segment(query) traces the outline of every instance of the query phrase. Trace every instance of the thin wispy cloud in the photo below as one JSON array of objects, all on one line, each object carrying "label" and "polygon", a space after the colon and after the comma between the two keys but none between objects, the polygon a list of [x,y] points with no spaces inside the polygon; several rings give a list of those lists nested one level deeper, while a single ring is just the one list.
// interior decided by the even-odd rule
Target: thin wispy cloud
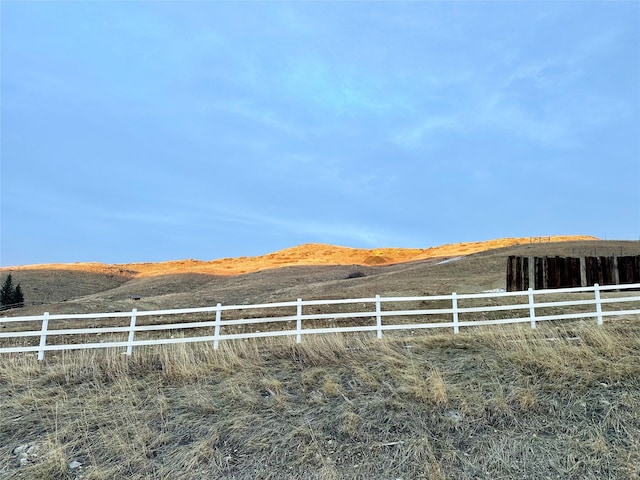
[{"label": "thin wispy cloud", "polygon": [[[425,104],[424,119],[415,114],[415,124],[403,127],[395,133],[394,139],[398,144],[412,148],[427,147],[432,139],[447,132],[463,135],[480,134],[487,131],[500,132],[507,136],[548,147],[569,148],[578,144],[581,135],[591,128],[630,115],[630,110],[620,98],[612,98],[610,93],[581,92],[580,87],[586,73],[592,71],[592,58],[611,53],[621,47],[618,35],[608,32],[596,40],[589,38],[574,48],[575,53],[564,57],[552,56],[534,60],[513,58],[510,54],[506,61],[486,59],[496,65],[480,71],[476,76],[458,75],[455,82],[441,81],[446,85],[454,85],[453,92],[448,88],[442,89],[441,96],[453,97],[448,105],[442,106],[438,112],[431,113]],[[441,89],[434,83],[433,89],[436,93]]]},{"label": "thin wispy cloud", "polygon": [[238,227],[252,231],[262,231],[264,235],[275,234],[286,237],[293,235],[298,238],[305,239],[304,243],[329,242],[348,245],[358,244],[367,247],[372,247],[391,244],[397,238],[397,234],[370,227],[365,224],[360,225],[356,222],[344,222],[327,219],[311,219],[298,214],[290,216],[274,215],[261,210],[257,207],[252,208],[241,204],[230,204],[218,205],[189,203],[179,210],[188,212],[186,216],[187,222],[198,222],[202,227],[211,231],[232,230]]}]

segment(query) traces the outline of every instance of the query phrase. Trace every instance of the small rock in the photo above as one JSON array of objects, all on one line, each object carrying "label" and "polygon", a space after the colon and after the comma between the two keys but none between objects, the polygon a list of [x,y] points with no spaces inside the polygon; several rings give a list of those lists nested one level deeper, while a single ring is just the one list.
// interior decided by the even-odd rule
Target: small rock
[{"label": "small rock", "polygon": [[19,462],[20,466],[23,466],[27,464],[29,460],[28,459],[26,456],[19,458]]},{"label": "small rock", "polygon": [[76,461],[71,461],[70,463],[69,461],[68,468],[71,470],[73,470],[78,468],[83,465],[81,464],[83,463]]},{"label": "small rock", "polygon": [[446,414],[448,418],[449,418],[456,423],[461,421],[462,419],[462,415],[460,412],[454,411],[448,411]]},{"label": "small rock", "polygon": [[14,456],[15,455],[18,455],[23,452],[28,448],[28,445],[25,445],[27,444],[16,447],[13,451]]}]

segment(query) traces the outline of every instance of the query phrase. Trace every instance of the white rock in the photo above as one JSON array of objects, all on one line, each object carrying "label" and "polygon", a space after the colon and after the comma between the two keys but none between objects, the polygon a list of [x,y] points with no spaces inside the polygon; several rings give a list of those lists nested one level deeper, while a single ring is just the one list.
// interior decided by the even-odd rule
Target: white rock
[{"label": "white rock", "polygon": [[17,455],[25,451],[28,447],[28,446],[26,443],[25,445],[21,445],[17,447],[13,450],[13,454],[16,455]]},{"label": "white rock", "polygon": [[71,461],[70,463],[69,461],[68,468],[71,470],[79,468],[81,465],[82,467],[82,463],[77,461]]},{"label": "white rock", "polygon": [[460,422],[462,419],[462,415],[460,412],[454,411],[449,411],[447,412],[446,413],[447,417],[451,419],[452,421],[456,422]]},{"label": "white rock", "polygon": [[444,264],[457,261],[463,258],[462,256],[459,256],[457,257],[446,259],[437,263],[437,265]]}]

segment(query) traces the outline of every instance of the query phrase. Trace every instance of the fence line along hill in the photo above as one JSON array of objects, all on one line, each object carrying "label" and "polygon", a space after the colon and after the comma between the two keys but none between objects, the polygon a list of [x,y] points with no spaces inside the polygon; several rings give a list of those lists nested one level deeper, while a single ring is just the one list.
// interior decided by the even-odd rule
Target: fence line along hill
[{"label": "fence line along hill", "polygon": [[[640,314],[640,296],[628,290],[640,290],[640,284],[598,286],[597,282],[593,287],[582,287],[521,292],[500,292],[412,297],[383,297],[331,300],[294,301],[255,305],[224,306],[220,303],[213,307],[161,310],[157,311],[106,312],[94,314],[51,315],[47,311],[44,315],[0,318],[0,326],[11,331],[0,332],[0,353],[38,352],[38,360],[43,360],[47,351],[79,350],[126,347],[126,354],[131,355],[134,347],[186,343],[212,343],[216,350],[220,341],[295,336],[297,344],[302,342],[302,336],[375,332],[378,339],[382,339],[384,333],[404,331],[404,335],[413,336],[417,330],[452,328],[455,335],[463,328],[528,323],[534,330],[540,322],[596,319],[598,325],[603,325],[605,317],[614,321],[624,321]],[[73,329],[68,327],[70,321],[83,321]],[[552,301],[559,294],[568,294],[562,301]],[[35,322],[39,324],[35,330],[24,330]],[[178,323],[165,323],[168,316]],[[142,326],[138,317],[148,318]],[[610,291],[624,294],[610,296]]]}]

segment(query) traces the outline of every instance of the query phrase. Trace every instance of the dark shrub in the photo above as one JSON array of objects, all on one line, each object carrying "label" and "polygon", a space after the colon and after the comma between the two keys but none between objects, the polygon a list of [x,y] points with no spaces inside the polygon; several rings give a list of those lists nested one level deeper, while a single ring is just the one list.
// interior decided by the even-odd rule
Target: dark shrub
[{"label": "dark shrub", "polygon": [[367,276],[362,272],[360,271],[354,271],[356,272],[349,273],[346,278],[347,279],[359,278]]}]

